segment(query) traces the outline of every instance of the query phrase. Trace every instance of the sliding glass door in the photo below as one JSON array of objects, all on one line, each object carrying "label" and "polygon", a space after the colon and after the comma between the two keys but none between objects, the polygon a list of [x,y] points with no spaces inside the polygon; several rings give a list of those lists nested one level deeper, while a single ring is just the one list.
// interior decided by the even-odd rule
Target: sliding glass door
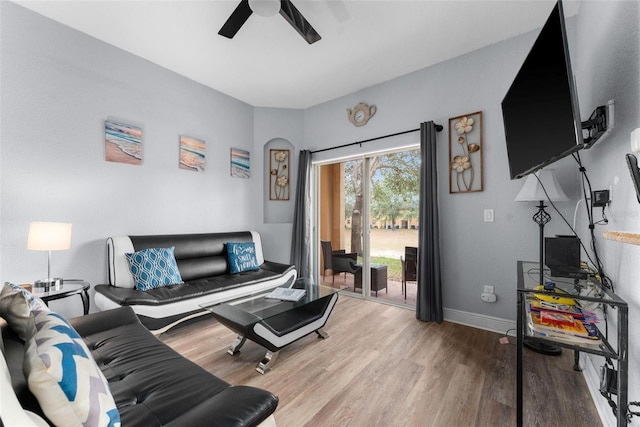
[{"label": "sliding glass door", "polygon": [[415,268],[411,264],[407,270],[406,252],[416,248],[418,240],[419,178],[420,155],[418,149],[405,150],[359,157],[339,162],[319,165],[315,168],[319,184],[317,214],[319,220],[320,276],[324,284],[348,286],[349,292],[357,293],[367,298],[398,304],[415,306],[416,291]]}]

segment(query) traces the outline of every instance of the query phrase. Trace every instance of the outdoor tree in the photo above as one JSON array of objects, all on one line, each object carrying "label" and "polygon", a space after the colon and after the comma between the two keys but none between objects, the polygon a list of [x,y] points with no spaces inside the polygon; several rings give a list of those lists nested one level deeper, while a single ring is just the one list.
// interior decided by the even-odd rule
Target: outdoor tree
[{"label": "outdoor tree", "polygon": [[418,199],[417,194],[405,192],[395,192],[384,181],[378,182],[374,182],[372,191],[373,195],[371,205],[371,219],[390,222],[392,230],[396,229],[397,220],[400,218],[409,220],[417,217],[418,209]]},{"label": "outdoor tree", "polygon": [[363,160],[354,160],[345,163],[345,179],[346,211],[351,213],[351,252],[362,253],[362,241],[363,225],[362,221],[363,199],[363,184],[365,179],[371,181],[373,194],[372,207],[372,214],[375,219],[390,219],[395,225],[395,220],[401,216],[408,219],[417,217],[420,171],[420,157],[419,150],[411,150],[397,153],[371,157],[368,163],[368,167],[365,174]]}]

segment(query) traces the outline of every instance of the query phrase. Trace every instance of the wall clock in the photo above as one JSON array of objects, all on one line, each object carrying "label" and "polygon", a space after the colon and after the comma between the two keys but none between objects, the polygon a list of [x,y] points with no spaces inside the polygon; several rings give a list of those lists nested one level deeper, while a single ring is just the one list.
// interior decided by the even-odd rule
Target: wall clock
[{"label": "wall clock", "polygon": [[377,110],[375,106],[369,106],[365,103],[360,102],[352,109],[347,109],[349,121],[358,127],[363,126],[373,117]]}]

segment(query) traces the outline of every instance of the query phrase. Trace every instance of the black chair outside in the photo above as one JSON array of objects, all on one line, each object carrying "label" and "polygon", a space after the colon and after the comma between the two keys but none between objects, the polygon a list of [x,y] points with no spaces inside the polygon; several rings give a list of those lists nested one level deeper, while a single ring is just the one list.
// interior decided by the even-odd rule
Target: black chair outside
[{"label": "black chair outside", "polygon": [[345,282],[346,280],[346,273],[354,274],[359,268],[355,266],[357,263],[357,253],[346,253],[345,249],[337,250],[332,250],[331,241],[321,241],[321,244],[324,262],[323,279],[327,270],[332,270],[332,284],[335,280],[335,274],[345,273]]},{"label": "black chair outside", "polygon": [[402,291],[406,301],[407,295],[407,290],[406,283],[409,281],[415,281],[417,285],[417,263],[418,247],[405,247],[405,254],[404,259],[401,255],[402,271]]}]

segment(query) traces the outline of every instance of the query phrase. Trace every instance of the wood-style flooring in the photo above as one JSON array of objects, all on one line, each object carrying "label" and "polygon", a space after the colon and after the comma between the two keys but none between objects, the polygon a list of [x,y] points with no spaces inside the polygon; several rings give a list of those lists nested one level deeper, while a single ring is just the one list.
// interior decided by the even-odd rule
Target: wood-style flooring
[{"label": "wood-style flooring", "polygon": [[[516,426],[515,372],[516,358],[515,338],[510,338],[511,344],[499,344],[501,335],[448,322],[437,324],[417,321],[413,311],[342,295],[324,329],[330,337],[323,340],[312,334],[283,349],[272,370],[263,376],[254,369],[266,351],[249,340],[235,357],[225,352],[236,336],[209,316],[161,335],[160,339],[191,360],[230,383],[256,386],[274,392],[281,399],[275,414],[277,426]],[[602,426],[582,374],[572,371],[572,352],[564,350],[560,357],[543,356],[526,350],[525,355],[525,426]]]}]

